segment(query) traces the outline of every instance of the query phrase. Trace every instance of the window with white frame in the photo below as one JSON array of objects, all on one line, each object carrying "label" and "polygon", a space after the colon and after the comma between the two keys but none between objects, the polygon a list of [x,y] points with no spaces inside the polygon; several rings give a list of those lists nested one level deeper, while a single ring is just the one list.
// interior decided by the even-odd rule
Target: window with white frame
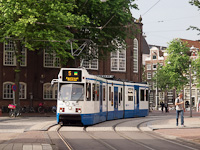
[{"label": "window with white frame", "polygon": [[156,70],[157,68],[157,64],[153,64],[153,70]]},{"label": "window with white frame", "polygon": [[185,89],[185,93],[184,91],[185,95],[185,99],[189,99],[190,97],[190,90],[189,89]]},{"label": "window with white frame", "polygon": [[20,88],[19,95],[20,99],[26,99],[26,92],[27,94],[26,89],[26,83],[20,82]]},{"label": "window with white frame", "polygon": [[[98,70],[98,58],[93,59],[89,60],[83,59],[82,66],[86,68],[87,69]],[[98,55],[97,50],[98,52],[98,47],[97,49],[96,45],[93,45],[93,47],[89,47],[88,50],[89,48],[88,52],[89,54],[87,55],[91,55],[96,56]]]},{"label": "window with white frame", "polygon": [[147,70],[151,70],[151,64],[147,64]]},{"label": "window with white frame", "polygon": [[135,38],[133,42],[133,71],[134,73],[138,73],[138,40]]},{"label": "window with white frame", "polygon": [[197,97],[200,98],[200,89],[197,89]]},{"label": "window with white frame", "polygon": [[95,59],[91,60],[83,60],[83,62],[82,66],[86,68],[87,69],[98,70],[98,59]]},{"label": "window with white frame", "polygon": [[153,78],[156,74],[156,71],[153,72]]},{"label": "window with white frame", "polygon": [[[13,99],[14,97],[14,93],[16,93],[12,90],[12,86],[15,84],[12,82],[4,82],[3,85],[3,99]],[[19,97],[21,99],[26,99],[26,83],[22,82],[20,82]]]},{"label": "window with white frame", "polygon": [[44,50],[44,67],[55,68],[59,68],[60,66],[60,58],[56,56],[56,53],[54,52],[49,52],[46,50]]},{"label": "window with white frame", "polygon": [[45,100],[52,99],[57,99],[57,91],[58,93],[57,88],[57,84],[56,84],[52,87],[50,83],[47,83],[43,84],[43,99],[47,99]]},{"label": "window with white frame", "polygon": [[[9,41],[6,43],[4,43],[4,65],[7,66],[16,66],[16,62],[15,49],[13,41]],[[20,65],[22,66],[26,66],[27,50],[23,45],[23,47],[21,51],[21,56],[22,54]]]},{"label": "window with white frame", "polygon": [[14,93],[12,89],[12,86],[15,84],[11,82],[4,82],[3,85],[3,99],[13,99],[14,97]]},{"label": "window with white frame", "polygon": [[156,60],[157,58],[157,56],[155,55],[153,55],[153,60]]},{"label": "window with white frame", "polygon": [[159,100],[164,100],[164,92],[159,92]]},{"label": "window with white frame", "polygon": [[147,79],[151,79],[151,72],[147,72]]},{"label": "window with white frame", "polygon": [[126,50],[120,50],[122,51],[117,50],[119,51],[111,52],[111,71],[126,71]]}]

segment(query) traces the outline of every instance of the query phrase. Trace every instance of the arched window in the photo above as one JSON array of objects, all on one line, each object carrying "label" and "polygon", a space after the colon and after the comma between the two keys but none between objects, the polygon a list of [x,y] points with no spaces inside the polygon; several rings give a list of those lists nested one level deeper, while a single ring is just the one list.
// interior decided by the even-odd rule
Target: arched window
[{"label": "arched window", "polygon": [[114,40],[113,43],[113,45],[117,46],[118,50],[117,50],[113,52],[111,52],[111,71],[120,71],[125,72],[126,70],[126,48],[124,44],[120,44],[117,40]]},{"label": "arched window", "polygon": [[138,40],[135,38],[133,42],[133,71],[134,73],[138,73]]},{"label": "arched window", "polygon": [[3,99],[13,99],[14,97],[14,93],[12,89],[12,85],[14,85],[14,83],[12,82],[4,82],[3,85]]},{"label": "arched window", "polygon": [[[8,42],[6,43],[4,43],[4,50],[3,48],[4,56],[4,65],[7,66],[16,66],[16,62],[15,49],[13,41],[8,40]],[[22,66],[26,66],[27,60],[26,62],[27,56],[27,50],[24,45],[21,50],[21,56],[22,54],[20,65]]]},{"label": "arched window", "polygon": [[22,82],[20,82],[20,91],[19,95],[20,99],[26,99],[26,83]]},{"label": "arched window", "polygon": [[[92,45],[94,46],[89,46],[88,49],[88,54],[82,61],[82,66],[86,68],[86,69],[97,70],[98,70],[98,47],[97,49],[96,44]],[[88,57],[93,57],[93,59],[92,59]]]},{"label": "arched window", "polygon": [[57,99],[57,84],[55,84],[52,88],[50,83],[45,83],[43,86],[43,98],[46,99]]},{"label": "arched window", "polygon": [[[12,86],[16,83],[10,82],[4,82],[3,85],[3,99],[13,99],[14,97],[15,92],[12,90]],[[20,82],[20,86],[19,97],[21,99],[26,99],[26,83],[22,82]]]}]

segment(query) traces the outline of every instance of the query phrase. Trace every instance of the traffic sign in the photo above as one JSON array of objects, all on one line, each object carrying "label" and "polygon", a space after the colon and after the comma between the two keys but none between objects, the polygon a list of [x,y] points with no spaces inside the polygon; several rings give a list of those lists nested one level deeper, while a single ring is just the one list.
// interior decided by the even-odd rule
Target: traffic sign
[{"label": "traffic sign", "polygon": [[15,91],[16,91],[17,87],[15,84],[13,85],[12,86],[12,90]]}]

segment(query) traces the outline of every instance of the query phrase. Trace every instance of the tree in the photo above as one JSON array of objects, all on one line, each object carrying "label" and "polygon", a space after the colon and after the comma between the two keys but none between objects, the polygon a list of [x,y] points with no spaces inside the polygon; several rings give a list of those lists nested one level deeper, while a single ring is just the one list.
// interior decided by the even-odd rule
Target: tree
[{"label": "tree", "polygon": [[179,91],[183,89],[183,86],[187,84],[189,80],[187,78],[189,67],[190,59],[188,55],[189,49],[187,46],[187,43],[183,43],[182,41],[178,39],[175,39],[170,42],[168,47],[167,50],[168,56],[165,62],[165,66],[164,66],[160,69],[158,69],[156,76],[158,83],[158,87],[162,89],[167,89],[165,88],[171,89],[175,88],[176,89]]},{"label": "tree", "polygon": [[[192,5],[194,5],[198,7],[200,10],[200,1],[198,0],[191,0],[189,3]],[[190,26],[190,28],[188,29],[197,30],[199,32],[198,35],[200,35],[200,29],[200,28],[194,26]]]},{"label": "tree", "polygon": [[[90,46],[95,46],[98,51],[98,58],[101,58],[101,56],[105,56],[108,52],[114,51],[119,48],[117,46],[122,45],[126,46],[125,41],[127,37],[127,36],[132,37],[137,33],[133,28],[135,26],[132,15],[130,11],[130,7],[131,8],[137,9],[137,5],[133,3],[136,0],[109,0],[103,3],[98,0],[76,0],[76,5],[78,6],[75,13],[79,14],[83,14],[89,17],[90,21],[91,22],[87,23],[85,27],[82,27],[76,35],[76,39],[86,39],[91,40],[94,44]],[[81,56],[82,57],[88,56],[88,51],[84,51]],[[94,54],[90,53],[91,57],[97,57],[96,53],[94,51]],[[132,30],[133,32],[128,31],[128,30]]]},{"label": "tree", "polygon": [[[74,35],[70,29],[66,28],[67,25],[74,26],[82,26],[86,24],[89,20],[86,15],[73,14],[74,10],[76,7],[73,0],[66,1],[64,0],[55,1],[47,0],[28,0],[24,1],[18,0],[0,0],[0,41],[5,42],[12,41],[14,44],[14,51],[16,59],[15,76],[15,82],[17,89],[15,93],[15,100],[17,105],[20,105],[19,96],[19,92],[20,70],[21,72],[20,63],[23,56],[21,53],[23,46],[29,50],[40,50],[47,47],[50,47],[49,52],[55,51],[59,57],[63,60],[72,57],[69,50],[70,44],[66,43],[67,40],[74,38]],[[76,45],[76,43],[73,44]]]},{"label": "tree", "polygon": [[[196,79],[197,87],[200,87],[200,57],[199,57],[195,60],[194,65],[194,69],[196,73]],[[200,53],[198,54],[199,56],[200,54]]]},{"label": "tree", "polygon": [[[104,3],[99,0],[58,0],[54,1],[50,0],[28,0],[24,1],[18,0],[0,0],[0,42],[5,42],[12,41],[15,46],[13,50],[16,58],[15,77],[15,83],[17,87],[17,91],[15,93],[15,99],[17,104],[20,105],[19,96],[20,67],[20,63],[23,57],[21,53],[22,48],[24,47],[31,51],[37,50],[39,51],[45,49],[50,53],[55,52],[60,59],[62,63],[66,63],[70,58],[74,58],[71,54],[71,45],[76,50],[83,39],[96,43],[91,46],[98,45],[101,49],[95,55],[101,56],[107,52],[115,50],[119,43],[123,44],[128,32],[125,31],[132,29],[133,23],[132,25],[133,20],[129,8],[138,8],[134,3],[133,5],[134,0],[110,0]],[[89,49],[83,53],[87,56]]]}]

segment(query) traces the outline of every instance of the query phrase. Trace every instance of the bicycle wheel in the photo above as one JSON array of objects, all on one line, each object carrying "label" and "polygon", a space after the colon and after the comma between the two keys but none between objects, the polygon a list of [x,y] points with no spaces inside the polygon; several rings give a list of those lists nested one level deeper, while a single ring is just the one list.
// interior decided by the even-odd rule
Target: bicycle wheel
[{"label": "bicycle wheel", "polygon": [[15,117],[15,112],[11,109],[9,112],[9,117],[12,117],[10,118]]},{"label": "bicycle wheel", "polygon": [[44,113],[44,107],[40,107],[42,106],[38,107],[38,112],[40,113]]},{"label": "bicycle wheel", "polygon": [[35,112],[34,108],[32,107],[30,107],[29,111],[33,113]]}]

